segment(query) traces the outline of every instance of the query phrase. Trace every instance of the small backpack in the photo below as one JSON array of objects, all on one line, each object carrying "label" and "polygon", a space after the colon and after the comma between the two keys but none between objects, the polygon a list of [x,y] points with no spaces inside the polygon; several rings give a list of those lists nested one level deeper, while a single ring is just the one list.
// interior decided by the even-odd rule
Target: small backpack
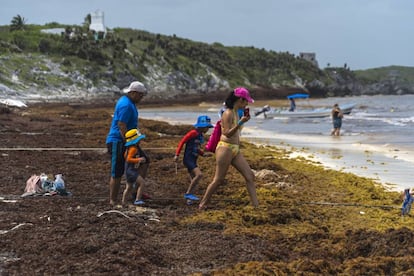
[{"label": "small backpack", "polygon": [[220,120],[218,121],[217,121],[213,130],[205,147],[205,150],[214,153],[216,149],[217,145],[220,140],[221,134],[221,120]]}]

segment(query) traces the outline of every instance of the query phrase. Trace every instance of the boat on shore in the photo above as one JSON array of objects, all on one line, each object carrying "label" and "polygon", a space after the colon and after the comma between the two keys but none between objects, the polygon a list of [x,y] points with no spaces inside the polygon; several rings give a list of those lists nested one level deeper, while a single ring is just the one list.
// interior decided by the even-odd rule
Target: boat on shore
[{"label": "boat on shore", "polygon": [[[255,116],[260,116],[258,115],[263,114],[265,118],[322,118],[331,116],[332,108],[326,107],[319,108],[313,109],[305,109],[297,110],[296,108],[295,99],[308,99],[310,95],[306,94],[294,94],[287,97],[290,101],[291,105],[289,110],[285,109],[280,109],[272,108],[266,104],[262,109],[255,112]],[[339,106],[344,114],[347,115],[351,113],[353,108],[357,105],[354,103],[348,103],[346,104],[340,104]]]},{"label": "boat on shore", "polygon": [[[270,111],[265,113],[265,117],[268,118],[276,118],[274,117],[283,118],[322,118],[331,116],[331,108],[320,108],[309,110],[290,111],[286,110],[274,109],[271,108]],[[342,113],[347,115],[351,113],[353,108],[357,105],[353,103],[349,103],[349,104],[340,105],[340,109],[344,112]]]}]

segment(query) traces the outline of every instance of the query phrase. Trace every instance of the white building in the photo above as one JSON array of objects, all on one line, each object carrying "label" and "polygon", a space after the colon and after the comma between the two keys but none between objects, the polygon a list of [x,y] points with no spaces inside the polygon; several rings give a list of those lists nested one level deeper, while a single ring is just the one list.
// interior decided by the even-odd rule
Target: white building
[{"label": "white building", "polygon": [[65,29],[63,28],[52,28],[50,29],[42,29],[41,32],[44,33],[48,34],[61,35],[65,33]]},{"label": "white building", "polygon": [[101,11],[98,10],[92,13],[91,14],[91,23],[89,27],[90,32],[91,31],[95,31],[96,33],[100,33],[100,32],[104,33],[104,37],[107,31],[106,28],[104,24],[104,13]]}]

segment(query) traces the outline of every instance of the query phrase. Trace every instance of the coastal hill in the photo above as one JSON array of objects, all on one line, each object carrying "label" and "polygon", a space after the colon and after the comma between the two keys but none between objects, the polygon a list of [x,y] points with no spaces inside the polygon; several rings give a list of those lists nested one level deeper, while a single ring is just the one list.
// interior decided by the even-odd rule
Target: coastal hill
[{"label": "coastal hill", "polygon": [[[35,99],[39,94],[50,101],[76,98],[85,99],[105,98],[118,92],[133,80],[141,80],[149,87],[153,100],[183,101],[183,94],[186,100],[205,98],[213,99],[222,97],[222,93],[236,86],[245,86],[253,91],[257,99],[284,98],[288,93],[301,91],[308,92],[314,97],[390,94],[409,94],[414,92],[413,68],[393,66],[353,72],[348,66],[319,68],[309,61],[288,52],[278,52],[250,47],[228,47],[218,43],[208,44],[177,37],[150,33],[145,31],[125,28],[115,28],[103,36],[94,35],[83,25],[64,25],[54,22],[43,25],[25,25],[21,29],[12,28],[12,25],[0,26],[0,93],[2,97],[12,96],[28,100]],[[43,32],[56,29],[65,31],[56,34]]]}]

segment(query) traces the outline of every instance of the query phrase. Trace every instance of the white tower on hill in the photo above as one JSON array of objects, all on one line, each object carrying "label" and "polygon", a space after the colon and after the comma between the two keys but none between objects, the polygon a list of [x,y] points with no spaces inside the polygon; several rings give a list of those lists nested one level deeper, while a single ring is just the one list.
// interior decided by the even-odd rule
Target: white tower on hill
[{"label": "white tower on hill", "polygon": [[105,36],[106,32],[106,28],[104,24],[104,13],[101,11],[98,10],[92,13],[91,14],[91,23],[89,27],[90,32],[91,31],[95,31],[96,33],[100,33],[100,32],[104,33]]}]

